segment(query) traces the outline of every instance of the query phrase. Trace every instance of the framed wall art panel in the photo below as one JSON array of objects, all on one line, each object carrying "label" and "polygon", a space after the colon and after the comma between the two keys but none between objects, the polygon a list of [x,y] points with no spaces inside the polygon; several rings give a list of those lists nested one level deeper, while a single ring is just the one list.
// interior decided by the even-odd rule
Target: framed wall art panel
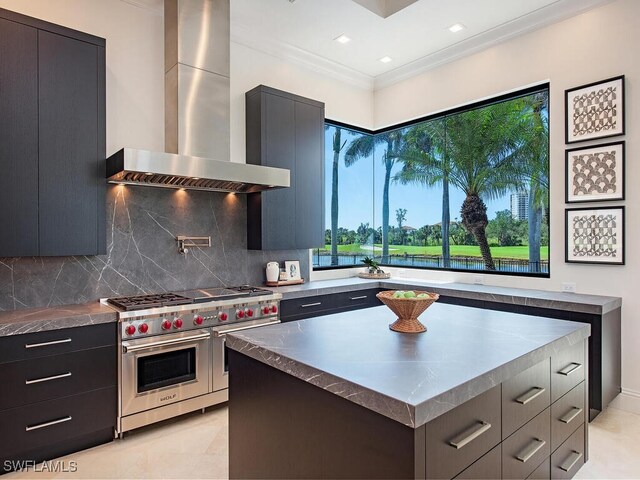
[{"label": "framed wall art panel", "polygon": [[625,213],[624,206],[619,207],[581,208],[565,209],[565,262],[572,263],[602,264],[615,265],[624,265],[625,261],[624,226],[624,217]]},{"label": "framed wall art panel", "polygon": [[625,134],[624,83],[624,75],[566,90],[565,91],[565,135],[567,144],[621,135]]},{"label": "framed wall art panel", "polygon": [[566,203],[616,201],[625,199],[625,141],[594,146],[569,149],[565,151],[565,176],[566,180],[565,197]]}]

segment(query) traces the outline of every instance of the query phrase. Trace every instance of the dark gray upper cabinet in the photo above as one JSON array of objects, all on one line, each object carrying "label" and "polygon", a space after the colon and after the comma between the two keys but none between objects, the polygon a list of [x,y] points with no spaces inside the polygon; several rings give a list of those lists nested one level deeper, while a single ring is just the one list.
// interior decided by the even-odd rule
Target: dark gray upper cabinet
[{"label": "dark gray upper cabinet", "polygon": [[105,40],[100,38],[0,9],[0,168],[3,173],[0,177],[0,226],[0,256],[46,256],[93,255],[106,253],[105,218]]},{"label": "dark gray upper cabinet", "polygon": [[248,200],[248,248],[262,250],[284,250],[322,247],[324,243],[324,104],[319,102],[261,85],[246,93],[246,129],[247,163],[289,169],[291,174],[291,184],[290,188],[250,194]]}]

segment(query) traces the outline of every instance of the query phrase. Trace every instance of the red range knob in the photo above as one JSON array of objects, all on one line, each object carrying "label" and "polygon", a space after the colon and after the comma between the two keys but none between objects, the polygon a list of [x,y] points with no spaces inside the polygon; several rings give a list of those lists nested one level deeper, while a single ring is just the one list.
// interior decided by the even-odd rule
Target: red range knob
[{"label": "red range knob", "polygon": [[204,320],[202,316],[196,316],[194,319],[194,324],[197,325],[202,325],[202,324]]},{"label": "red range knob", "polygon": [[130,325],[126,327],[125,331],[127,335],[131,335],[135,334],[136,330],[135,326],[131,325]]},{"label": "red range knob", "polygon": [[252,317],[254,313],[255,312],[251,309],[247,309],[246,314],[248,317]]},{"label": "red range knob", "polygon": [[183,323],[182,319],[178,318],[179,319],[175,319],[173,323],[174,328],[178,329],[182,327]]},{"label": "red range knob", "polygon": [[164,320],[161,325],[162,329],[165,330],[166,330],[170,329],[172,325],[170,321],[168,320]]},{"label": "red range knob", "polygon": [[243,310],[237,310],[236,314],[237,318],[243,318],[245,314]]},{"label": "red range knob", "polygon": [[263,314],[269,314],[270,310],[271,309],[267,306],[264,306],[262,310]]},{"label": "red range knob", "polygon": [[271,312],[274,313],[276,313],[278,311],[278,307],[275,305],[274,304],[271,308]]},{"label": "red range knob", "polygon": [[222,311],[219,315],[219,320],[221,321],[225,321],[229,318],[228,317],[227,313],[223,312]]},{"label": "red range knob", "polygon": [[149,328],[147,324],[145,323],[143,323],[139,325],[138,330],[140,333],[144,334],[148,332],[148,328]]}]

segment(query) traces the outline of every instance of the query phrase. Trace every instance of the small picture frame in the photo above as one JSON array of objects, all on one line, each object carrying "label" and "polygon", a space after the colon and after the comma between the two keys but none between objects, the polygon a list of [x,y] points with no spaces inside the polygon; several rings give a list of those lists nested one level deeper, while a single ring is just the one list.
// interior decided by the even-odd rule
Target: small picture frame
[{"label": "small picture frame", "polygon": [[288,276],[289,281],[297,280],[301,280],[300,265],[300,261],[285,261],[285,270]]},{"label": "small picture frame", "polygon": [[623,205],[615,207],[603,207],[590,209],[586,208],[573,208],[565,210],[565,263],[620,265],[625,265],[625,210]]},{"label": "small picture frame", "polygon": [[565,135],[567,144],[622,135],[625,133],[624,75],[623,75],[565,90]]},{"label": "small picture frame", "polygon": [[625,200],[625,141],[570,149],[565,151],[565,203],[599,202]]}]

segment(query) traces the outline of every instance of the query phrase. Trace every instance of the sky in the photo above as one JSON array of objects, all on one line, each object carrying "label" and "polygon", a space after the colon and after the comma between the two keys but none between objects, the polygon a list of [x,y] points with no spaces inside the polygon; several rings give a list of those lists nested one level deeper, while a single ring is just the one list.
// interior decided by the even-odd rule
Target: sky
[{"label": "sky", "polygon": [[[374,229],[382,225],[382,196],[384,181],[384,167],[380,159],[385,147],[379,146],[372,157],[359,160],[347,169],[344,164],[344,148],[340,156],[339,183],[339,226],[354,230],[362,223],[369,223]],[[407,210],[405,225],[416,228],[441,222],[442,190],[439,186],[429,188],[413,185],[404,185],[392,182],[390,189],[390,225],[397,226],[396,209],[403,208]],[[334,128],[325,131],[325,202],[326,228],[331,228],[331,211],[333,144]],[[460,208],[465,197],[464,192],[450,186],[450,217],[452,221],[460,217]],[[487,206],[489,219],[494,218],[497,211],[510,209],[510,194],[493,201],[484,200]],[[356,137],[343,134],[343,140],[350,141]],[[392,177],[401,167],[396,164],[392,172]]]}]

